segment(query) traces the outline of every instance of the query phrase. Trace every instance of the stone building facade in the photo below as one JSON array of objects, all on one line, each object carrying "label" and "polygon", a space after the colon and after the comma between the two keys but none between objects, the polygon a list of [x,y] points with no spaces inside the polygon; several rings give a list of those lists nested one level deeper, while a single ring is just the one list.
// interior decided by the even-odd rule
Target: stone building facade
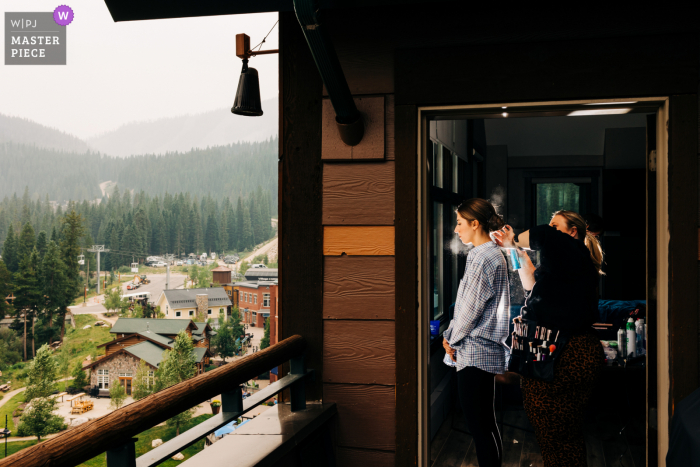
[{"label": "stone building facade", "polygon": [[133,379],[139,366],[140,360],[133,356],[125,352],[121,352],[120,354],[105,360],[104,364],[99,364],[90,370],[90,387],[98,386],[101,389],[110,389],[114,384],[118,384],[120,375],[125,379]]}]

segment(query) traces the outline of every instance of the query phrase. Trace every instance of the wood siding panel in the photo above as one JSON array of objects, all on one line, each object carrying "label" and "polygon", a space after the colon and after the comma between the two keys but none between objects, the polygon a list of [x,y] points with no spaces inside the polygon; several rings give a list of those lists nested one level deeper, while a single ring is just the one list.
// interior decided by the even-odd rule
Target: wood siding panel
[{"label": "wood siding panel", "polygon": [[141,336],[135,335],[119,342],[106,346],[106,350],[105,355],[110,355],[115,352],[127,347],[137,344],[145,340]]},{"label": "wood siding panel", "polygon": [[669,104],[669,145],[668,182],[669,238],[669,361],[670,381],[669,416],[671,416],[676,405],[700,386],[700,354],[698,335],[700,322],[698,288],[698,257],[696,237],[697,217],[688,213],[698,213],[698,159],[697,122],[698,114],[696,94],[671,96]]},{"label": "wood siding panel", "polygon": [[395,315],[395,258],[388,256],[377,257],[347,256],[327,256],[324,260],[324,282],[323,313],[324,319],[393,319]]},{"label": "wood siding panel", "polygon": [[395,197],[394,190],[395,176],[394,161],[382,163],[334,163],[324,164],[323,173],[323,224],[328,225],[393,225]]},{"label": "wood siding panel", "polygon": [[356,467],[360,466],[371,467],[394,467],[395,463],[395,453],[393,452],[370,450],[363,450],[339,447],[337,450],[337,457],[336,462],[338,467]]},{"label": "wood siding panel", "polygon": [[317,379],[306,383],[306,398],[317,401],[322,395],[323,269],[322,183],[321,140],[322,82],[294,12],[279,13],[280,134],[279,165],[279,295],[284,304],[278,311],[278,333],[280,340],[296,334],[302,335],[307,342],[306,365],[316,371]]},{"label": "wood siding panel", "polygon": [[394,227],[386,226],[377,227],[363,226],[324,226],[323,255],[340,255],[344,254],[348,255],[371,256],[394,255]]},{"label": "wood siding panel", "polygon": [[325,320],[324,325],[324,382],[366,384],[395,384],[395,337],[393,321],[367,321]]},{"label": "wood siding panel", "polygon": [[323,99],[322,158],[326,160],[383,160],[385,156],[385,101],[384,96],[375,96],[373,97],[355,97],[354,100],[364,122],[364,135],[360,143],[355,146],[349,146],[342,141],[338,129],[335,112],[329,99]]},{"label": "wood siding panel", "polygon": [[385,156],[386,160],[395,160],[395,110],[394,103],[395,99],[393,94],[385,95]]},{"label": "wood siding panel", "polygon": [[323,403],[336,403],[338,410],[338,423],[337,442],[340,447],[357,447],[361,448],[388,451],[395,451],[395,429],[396,425],[395,396],[394,386],[366,385],[336,384],[325,383],[323,387]]},{"label": "wood siding panel", "polygon": [[418,429],[419,417],[417,411],[418,401],[417,382],[418,364],[418,323],[418,266],[417,187],[418,183],[417,164],[417,108],[413,106],[396,106],[396,189],[397,193],[396,216],[396,248],[402,253],[396,257],[396,345],[396,445],[403,447],[396,453],[396,465],[415,465],[418,455]]}]

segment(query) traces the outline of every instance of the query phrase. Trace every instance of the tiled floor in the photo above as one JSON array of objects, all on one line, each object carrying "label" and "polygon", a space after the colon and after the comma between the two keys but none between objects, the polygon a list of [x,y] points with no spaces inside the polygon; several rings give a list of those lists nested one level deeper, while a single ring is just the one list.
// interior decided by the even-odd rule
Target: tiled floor
[{"label": "tiled floor", "polygon": [[[618,414],[602,412],[591,416],[585,427],[588,461],[588,467],[641,467],[645,466],[644,421],[625,419]],[[541,454],[534,435],[523,409],[519,407],[504,410],[502,419],[505,424],[501,428],[504,450],[503,467],[536,467],[543,466]],[[478,466],[472,437],[459,430],[467,430],[460,412],[445,421],[431,444],[431,459],[433,467],[465,467]],[[626,428],[620,433],[624,421],[628,422]],[[500,411],[496,418],[501,421]]]}]

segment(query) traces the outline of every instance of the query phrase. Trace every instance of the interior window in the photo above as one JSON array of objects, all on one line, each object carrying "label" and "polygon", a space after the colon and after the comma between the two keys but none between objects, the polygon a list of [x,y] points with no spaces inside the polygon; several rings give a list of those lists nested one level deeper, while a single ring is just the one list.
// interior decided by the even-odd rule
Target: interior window
[{"label": "interior window", "polygon": [[581,188],[579,184],[573,183],[540,183],[536,185],[536,225],[548,224],[553,213],[559,210],[568,210],[576,212],[580,212],[580,208]]}]

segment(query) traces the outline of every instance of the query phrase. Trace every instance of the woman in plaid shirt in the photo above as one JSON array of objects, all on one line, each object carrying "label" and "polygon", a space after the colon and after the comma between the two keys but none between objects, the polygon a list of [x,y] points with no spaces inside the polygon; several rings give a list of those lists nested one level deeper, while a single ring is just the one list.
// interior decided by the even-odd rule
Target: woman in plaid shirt
[{"label": "woman in plaid shirt", "polygon": [[455,230],[463,244],[471,244],[475,247],[468,254],[465,272],[457,294],[454,317],[444,335],[443,344],[447,352],[456,363],[458,388],[461,405],[470,431],[474,438],[478,462],[481,467],[502,466],[502,440],[496,424],[494,404],[495,375],[506,372],[509,350],[505,343],[508,334],[510,298],[507,264],[501,251],[489,234],[504,227],[503,221],[489,202],[482,199],[471,199],[461,203],[457,210],[457,226]]}]

